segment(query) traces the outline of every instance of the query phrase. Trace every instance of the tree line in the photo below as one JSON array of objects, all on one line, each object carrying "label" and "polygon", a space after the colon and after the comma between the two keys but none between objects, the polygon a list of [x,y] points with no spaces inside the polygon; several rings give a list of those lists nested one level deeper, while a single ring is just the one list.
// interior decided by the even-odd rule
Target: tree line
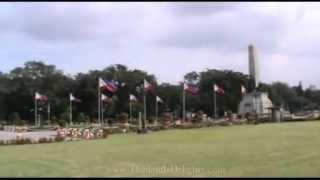
[{"label": "tree line", "polygon": [[[71,93],[83,101],[73,106],[74,117],[74,121],[94,121],[97,117],[98,112],[97,107],[98,98],[97,90],[99,77],[109,80],[114,79],[125,84],[125,86],[121,86],[115,94],[105,94],[112,97],[112,101],[108,101],[104,107],[105,115],[108,118],[116,118],[120,113],[129,113],[129,94],[135,95],[139,100],[134,106],[133,114],[136,118],[139,111],[143,113],[143,105],[141,87],[144,79],[153,84],[155,88],[152,93],[147,94],[147,114],[150,119],[155,113],[155,94],[163,99],[164,103],[159,104],[159,114],[166,112],[172,112],[176,117],[180,117],[182,113],[182,85],[183,81],[197,85],[200,91],[198,96],[186,95],[186,110],[190,112],[196,112],[200,110],[212,117],[214,111],[213,107],[213,83],[217,84],[225,90],[225,94],[217,97],[217,109],[218,115],[223,115],[225,111],[237,112],[239,103],[242,97],[240,89],[241,85],[245,86],[250,91],[249,85],[250,81],[249,76],[240,72],[236,72],[229,70],[208,69],[201,72],[192,71],[184,75],[183,79],[176,85],[168,83],[164,83],[158,84],[156,77],[154,75],[142,70],[136,69],[129,69],[126,65],[117,64],[109,66],[101,70],[92,70],[87,73],[79,73],[73,76],[65,73],[61,70],[57,69],[55,65],[48,65],[40,61],[28,61],[21,67],[17,67],[7,73],[0,72],[0,120],[12,123],[16,119],[21,119],[29,123],[33,123],[34,119],[34,96],[35,92],[47,95],[49,99],[48,102],[40,102],[39,111],[45,121],[47,118],[47,103],[50,103],[50,117],[51,121],[68,120],[69,104],[69,93]],[[276,106],[281,106],[293,112],[318,109],[320,105],[320,91],[311,89],[304,90],[301,84],[297,86],[290,87],[287,83],[279,82],[269,84],[260,82],[259,89],[268,93],[269,97]]]}]

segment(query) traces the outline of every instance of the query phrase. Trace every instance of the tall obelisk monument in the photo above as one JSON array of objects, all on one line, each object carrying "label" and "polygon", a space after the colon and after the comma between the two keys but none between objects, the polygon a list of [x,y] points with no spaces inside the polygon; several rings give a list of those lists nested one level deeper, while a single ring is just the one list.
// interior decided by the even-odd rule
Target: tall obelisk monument
[{"label": "tall obelisk monument", "polygon": [[249,45],[248,49],[249,53],[249,73],[251,81],[251,83],[250,85],[252,90],[256,89],[259,84],[259,75],[258,64],[256,50],[254,46],[253,45]]},{"label": "tall obelisk monument", "polygon": [[258,89],[259,83],[259,71],[258,67],[259,67],[258,61],[256,56],[257,56],[255,47],[253,45],[249,45],[248,47],[249,59],[249,83],[250,81],[249,87],[251,92],[248,93],[243,96],[241,101],[239,105],[239,114],[245,117],[248,113],[251,114],[257,115],[257,118],[269,118],[269,117],[265,115],[270,115],[270,110],[273,106],[272,102],[268,97],[268,93],[262,91]]}]

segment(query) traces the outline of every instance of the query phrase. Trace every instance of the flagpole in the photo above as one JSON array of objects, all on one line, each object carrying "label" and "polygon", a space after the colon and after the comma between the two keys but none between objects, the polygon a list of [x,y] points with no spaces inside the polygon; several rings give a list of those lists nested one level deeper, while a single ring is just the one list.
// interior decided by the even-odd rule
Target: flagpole
[{"label": "flagpole", "polygon": [[100,107],[101,101],[100,100],[101,96],[100,87],[99,83],[101,82],[98,82],[98,122],[100,125],[100,119],[101,111]]},{"label": "flagpole", "polygon": [[101,101],[101,126],[103,124],[104,118],[104,112],[103,105],[103,101]]},{"label": "flagpole", "polygon": [[[108,122],[108,120],[106,120],[106,124],[109,125]],[[107,102],[105,107],[107,107],[108,103]],[[105,122],[104,120],[103,124]]]},{"label": "flagpole", "polygon": [[69,98],[70,104],[70,108],[69,112],[70,114],[69,113],[70,121],[70,127],[72,124],[72,102],[71,98]]},{"label": "flagpole", "polygon": [[50,103],[48,101],[48,123],[50,120],[50,111],[51,111],[50,107]]},{"label": "flagpole", "polygon": [[146,124],[146,92],[144,92],[144,119],[142,124],[142,128],[144,131]]},{"label": "flagpole", "polygon": [[37,115],[39,116],[38,121],[38,126],[40,129],[41,121],[40,123],[41,119],[41,114]]},{"label": "flagpole", "polygon": [[183,85],[183,113],[182,118],[183,116],[183,123],[185,120],[185,96],[184,83]]},{"label": "flagpole", "polygon": [[132,123],[131,121],[132,125],[134,120],[135,122],[135,118],[134,114],[135,116],[134,103],[132,103]]},{"label": "flagpole", "polygon": [[156,104],[155,108],[156,114],[156,118],[155,121],[157,125],[158,119],[158,106],[157,95],[156,98]]},{"label": "flagpole", "polygon": [[35,126],[37,126],[37,99],[35,95]]},{"label": "flagpole", "polygon": [[130,99],[129,103],[130,113],[130,123],[132,123],[132,101]]},{"label": "flagpole", "polygon": [[214,91],[214,119],[218,118],[217,117],[216,110],[216,91]]}]

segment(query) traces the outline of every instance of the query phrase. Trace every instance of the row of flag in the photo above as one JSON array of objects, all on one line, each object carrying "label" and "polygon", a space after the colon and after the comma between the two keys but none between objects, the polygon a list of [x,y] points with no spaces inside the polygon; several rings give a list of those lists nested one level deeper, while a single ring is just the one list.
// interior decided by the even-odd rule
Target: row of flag
[{"label": "row of flag", "polygon": [[[103,90],[105,90],[112,93],[115,93],[118,89],[120,83],[118,81],[114,80],[107,81],[102,79],[103,78],[99,78],[99,88]],[[145,79],[143,85],[144,92],[148,92],[153,90],[153,85],[147,81]],[[138,99],[132,94],[129,95],[129,100],[132,101],[138,101]],[[102,94],[101,97],[102,100],[107,100],[109,97]],[[157,96],[156,95],[157,102],[163,102],[161,98]],[[122,87],[126,85],[126,83],[121,83],[121,85]]]},{"label": "row of flag", "polygon": [[[48,101],[48,97],[45,95],[39,94],[41,93],[36,92],[35,95],[35,100],[44,101]],[[78,102],[82,102],[82,100],[78,98],[77,99],[74,95],[73,97],[73,94],[70,94],[69,97],[70,101]]]},{"label": "row of flag", "polygon": [[[190,84],[188,84],[184,83],[184,89],[187,93],[188,92],[193,95],[198,95],[199,93],[199,88],[197,86]],[[213,86],[213,91],[221,95],[224,95],[225,93],[224,89],[219,86],[215,84]],[[246,94],[246,88],[243,86],[241,86],[241,94],[244,95]]]},{"label": "row of flag", "polygon": [[[99,78],[98,83],[98,89],[99,93],[98,97],[99,105],[98,109],[99,113],[99,122],[101,125],[101,121],[100,116],[101,115],[103,121],[103,117],[102,104],[99,103],[102,102],[111,102],[112,100],[112,96],[110,97],[104,94],[105,91],[114,94],[118,91],[119,87],[123,87],[126,86],[126,83],[120,83],[119,81],[113,80],[106,81],[101,78]],[[150,92],[153,93],[154,87],[154,86],[146,80],[145,79],[141,87],[137,87],[137,91],[140,92],[142,88],[145,93],[144,94],[144,109],[146,109],[145,105],[146,103],[146,93]],[[195,85],[186,83],[184,83],[183,86],[183,92],[187,92],[193,95],[198,95],[199,93],[199,87]],[[82,103],[82,100],[76,97],[71,93],[69,94],[70,106],[70,123],[72,123],[72,102]],[[37,101],[48,101],[48,97],[37,92],[35,94],[35,107],[37,110]],[[225,94],[225,90],[221,87],[214,83],[213,88],[213,92],[214,92],[220,95],[224,95]],[[132,107],[132,102],[137,102],[138,98],[134,95],[133,94],[129,94],[130,108],[130,112],[131,114]],[[156,117],[158,113],[158,103],[163,103],[163,100],[158,96],[156,96]],[[241,94],[244,95],[246,94],[246,88],[243,86],[241,86]],[[37,124],[37,114],[35,110],[35,121]],[[215,99],[214,97],[215,103],[213,104],[216,104],[216,97]],[[185,105],[184,106],[183,104],[184,111],[185,113]],[[216,110],[216,105],[215,106],[215,112]],[[184,104],[185,104],[185,100],[184,99]],[[146,120],[146,115],[145,116],[144,120],[145,118]],[[145,110],[144,114],[146,114]]]},{"label": "row of flag", "polygon": [[[99,78],[99,88],[106,90],[112,93],[115,93],[118,89],[118,81],[113,80],[109,81],[104,81],[103,79]],[[184,91],[188,92],[193,95],[198,95],[199,93],[199,89],[197,86],[185,83],[184,84]],[[213,91],[221,95],[224,95],[225,93],[224,89],[215,84],[213,86]],[[37,92],[35,94],[35,99],[37,100],[44,101],[48,101],[48,97]],[[150,91],[154,88],[153,87],[150,83],[145,80],[144,81],[144,91],[146,92]],[[82,100],[72,95],[74,94],[70,94],[70,101],[75,102],[82,102]],[[139,101],[135,95],[131,94],[129,96],[129,100],[133,102]],[[109,101],[112,99],[111,98],[103,94],[101,94],[101,100],[104,101]],[[241,94],[244,95],[246,94],[246,88],[243,86],[241,86]],[[164,101],[158,96],[156,96],[156,101],[161,103]],[[123,87],[124,83],[122,83]]]}]

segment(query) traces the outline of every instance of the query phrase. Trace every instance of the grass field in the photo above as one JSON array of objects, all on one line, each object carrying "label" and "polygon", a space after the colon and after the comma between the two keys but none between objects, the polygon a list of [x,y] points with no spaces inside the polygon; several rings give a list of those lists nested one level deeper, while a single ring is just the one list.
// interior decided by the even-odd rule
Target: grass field
[{"label": "grass field", "polygon": [[36,176],[51,177],[61,177],[70,176],[74,177],[125,176],[269,176],[320,176],[320,122],[303,122],[272,124],[249,125],[225,127],[219,127],[183,130],[166,130],[143,135],[131,134],[121,135],[111,135],[108,139],[85,141],[45,144],[0,146],[0,176],[21,177],[32,177]]}]

